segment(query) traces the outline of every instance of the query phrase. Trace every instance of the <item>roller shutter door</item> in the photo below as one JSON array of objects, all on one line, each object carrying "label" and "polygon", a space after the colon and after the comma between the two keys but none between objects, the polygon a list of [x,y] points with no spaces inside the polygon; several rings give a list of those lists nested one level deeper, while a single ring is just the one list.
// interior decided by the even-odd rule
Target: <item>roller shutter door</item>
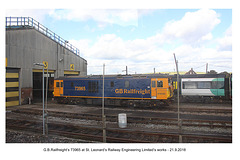
[{"label": "roller shutter door", "polygon": [[11,69],[7,68],[6,71],[6,81],[5,85],[6,89],[6,107],[11,106],[15,106],[19,105],[19,69]]}]

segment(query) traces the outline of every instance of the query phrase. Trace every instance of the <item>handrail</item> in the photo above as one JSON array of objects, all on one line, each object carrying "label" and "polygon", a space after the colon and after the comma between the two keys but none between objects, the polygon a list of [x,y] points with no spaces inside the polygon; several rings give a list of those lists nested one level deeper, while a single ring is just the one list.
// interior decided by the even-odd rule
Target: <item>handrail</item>
[{"label": "handrail", "polygon": [[80,50],[71,44],[66,40],[65,40],[58,35],[56,34],[52,31],[48,29],[48,28],[44,26],[34,19],[30,17],[6,17],[6,28],[25,28],[30,27],[28,28],[33,28],[42,33],[51,39],[68,49],[80,57]]}]

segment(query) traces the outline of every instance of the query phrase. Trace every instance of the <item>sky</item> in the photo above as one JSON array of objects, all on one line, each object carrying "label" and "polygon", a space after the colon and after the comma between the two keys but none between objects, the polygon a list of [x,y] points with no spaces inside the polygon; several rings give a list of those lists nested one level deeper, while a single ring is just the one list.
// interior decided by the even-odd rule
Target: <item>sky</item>
[{"label": "sky", "polygon": [[202,9],[23,9],[7,9],[5,15],[8,16],[24,16],[31,17],[72,44],[80,50],[80,56],[87,60],[88,64],[88,74],[102,74],[102,65],[106,64],[106,74],[125,74],[125,69],[128,65],[128,74],[141,73],[153,73],[155,67],[155,72],[172,72],[176,71],[173,53],[175,54],[178,61],[179,71],[188,71],[192,68],[198,72],[205,72],[207,62],[208,64],[208,71],[213,70],[220,72],[226,71],[232,73],[232,9],[209,9],[206,8]]}]

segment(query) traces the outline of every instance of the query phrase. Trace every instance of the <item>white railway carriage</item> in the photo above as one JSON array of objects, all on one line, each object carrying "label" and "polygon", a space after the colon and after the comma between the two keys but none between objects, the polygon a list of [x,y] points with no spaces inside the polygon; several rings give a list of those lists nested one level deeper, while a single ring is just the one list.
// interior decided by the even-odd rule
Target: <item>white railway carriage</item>
[{"label": "white railway carriage", "polygon": [[184,96],[223,96],[225,95],[224,88],[224,78],[182,78],[181,83],[181,94]]}]

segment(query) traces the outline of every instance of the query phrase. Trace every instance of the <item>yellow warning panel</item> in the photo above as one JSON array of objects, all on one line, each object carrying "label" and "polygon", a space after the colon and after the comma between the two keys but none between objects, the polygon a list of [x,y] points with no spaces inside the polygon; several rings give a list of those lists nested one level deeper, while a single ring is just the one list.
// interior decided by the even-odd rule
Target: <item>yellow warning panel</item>
[{"label": "yellow warning panel", "polygon": [[79,75],[80,72],[78,71],[64,71],[64,74],[67,74],[72,75],[70,74],[75,75]]},{"label": "yellow warning panel", "polygon": [[48,67],[48,62],[47,61],[43,61],[44,67],[44,69],[47,69]]},{"label": "yellow warning panel", "polygon": [[19,105],[19,101],[11,101],[9,102],[5,102],[6,107],[12,106],[16,106]]},{"label": "yellow warning panel", "polygon": [[6,73],[6,78],[18,78],[18,76],[19,78],[18,73]]},{"label": "yellow warning panel", "polygon": [[6,87],[18,87],[19,86],[19,82],[5,82]]},{"label": "yellow warning panel", "polygon": [[18,91],[14,91],[12,92],[6,92],[6,96],[7,98],[10,97],[18,97],[19,96],[19,92]]}]

